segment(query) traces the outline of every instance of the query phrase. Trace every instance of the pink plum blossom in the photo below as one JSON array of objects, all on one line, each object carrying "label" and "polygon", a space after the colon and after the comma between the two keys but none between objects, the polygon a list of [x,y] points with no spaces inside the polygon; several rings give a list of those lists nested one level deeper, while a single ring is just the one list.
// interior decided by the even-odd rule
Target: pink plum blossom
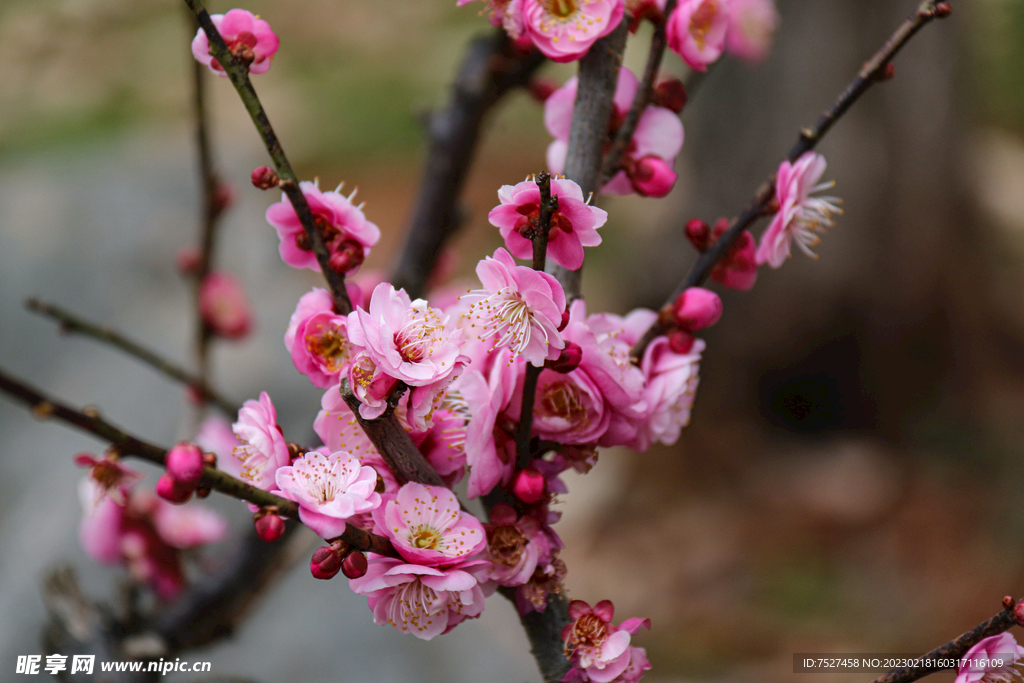
[{"label": "pink plum blossom", "polygon": [[812,193],[832,187],[834,182],[818,183],[826,167],[826,161],[822,155],[810,151],[805,153],[794,163],[783,161],[778,170],[775,185],[775,197],[779,208],[772,221],[762,236],[756,257],[758,264],[768,263],[772,268],[779,268],[789,256],[791,243],[795,240],[797,246],[809,256],[817,258],[810,248],[820,242],[818,235],[834,224],[831,218],[833,213],[841,214],[840,201],[834,197],[811,197]]},{"label": "pink plum blossom", "polygon": [[721,318],[723,307],[720,297],[710,290],[700,287],[689,287],[680,294],[672,304],[672,311],[675,323],[681,328],[687,331],[692,332],[712,326]]},{"label": "pink plum blossom", "polygon": [[432,466],[450,486],[462,479],[465,473],[466,457],[465,443],[466,435],[466,428],[470,415],[469,407],[459,391],[454,389],[447,392],[441,407],[435,410],[432,424],[428,430],[410,432],[414,442]]},{"label": "pink plum blossom", "polygon": [[275,474],[278,469],[289,464],[290,458],[287,444],[277,424],[276,411],[266,391],[261,393],[258,401],[250,400],[245,402],[232,429],[239,442],[233,449],[231,457],[220,459],[218,466],[224,471],[264,490],[272,490],[276,487]]},{"label": "pink plum blossom", "polygon": [[441,568],[405,563],[401,560],[373,556],[369,558],[366,574],[360,578],[350,580],[350,588],[358,594],[367,596],[369,605],[374,614],[374,622],[380,625],[389,624],[401,633],[410,633],[423,640],[429,640],[450,630],[466,619],[478,617],[484,609],[484,594],[475,577],[465,569],[478,565],[478,562],[464,562],[448,568]]},{"label": "pink plum blossom", "polygon": [[291,465],[279,468],[276,473],[276,482],[281,495],[299,504],[299,517],[303,524],[325,539],[335,538],[344,532],[347,520],[358,514],[369,512],[378,507],[382,500],[376,491],[377,473],[372,467],[362,466],[357,458],[344,451],[339,451],[326,455],[312,450],[294,461]]},{"label": "pink plum blossom", "polygon": [[[583,247],[598,246],[602,239],[596,232],[607,220],[607,212],[585,202],[580,187],[571,180],[551,178],[551,195],[559,197],[558,208],[551,217],[547,257],[562,267],[572,270],[580,268],[584,258]],[[504,185],[498,192],[500,204],[489,212],[488,218],[492,225],[498,227],[508,249],[515,257],[525,259],[532,258],[532,242],[521,233],[525,230],[535,228],[540,214],[540,191],[534,180],[527,180],[514,185]]]},{"label": "pink plum blossom", "polygon": [[219,415],[211,415],[202,422],[194,442],[206,452],[212,453],[217,457],[218,463],[232,457],[232,452],[239,442],[232,429],[231,423],[225,418]]},{"label": "pink plum blossom", "polygon": [[518,266],[512,256],[504,249],[498,248],[493,258],[487,257],[478,264],[476,271],[484,288],[475,291],[471,290],[461,298],[471,302],[468,313],[463,314],[472,319],[479,341],[492,341],[491,349],[507,347],[512,351],[512,359],[519,355],[536,367],[540,367],[548,360],[556,360],[564,344],[558,330],[565,307],[565,296],[561,284],[552,276],[525,266]]},{"label": "pink plum blossom", "polygon": [[391,539],[396,550],[408,561],[427,566],[450,565],[465,559],[477,552],[486,544],[486,535],[479,521],[470,514],[462,512],[454,493],[444,488],[411,482],[402,486],[395,495],[385,495],[385,501],[373,514],[379,528]]},{"label": "pink plum blossom", "polygon": [[752,62],[759,62],[765,58],[771,47],[773,36],[778,26],[779,16],[774,0],[729,0],[729,17],[726,38],[726,50],[742,59]]},{"label": "pink plum blossom", "polygon": [[[251,74],[262,74],[268,70],[279,45],[278,36],[273,32],[268,23],[252,13],[242,9],[233,9],[224,14],[214,14],[209,17],[234,56],[246,59],[251,55],[252,60],[248,67]],[[192,53],[197,60],[221,76],[227,75],[222,65],[211,55],[208,37],[201,27],[192,42]]]},{"label": "pink plum blossom", "polygon": [[[518,40],[523,37],[526,29],[524,24],[523,7],[526,0],[483,0],[488,8],[489,19],[492,25],[503,28],[513,40]],[[475,0],[458,0],[459,7]]]},{"label": "pink plum blossom", "polygon": [[199,310],[204,322],[212,332],[227,339],[241,339],[249,333],[252,325],[252,316],[249,304],[243,288],[233,276],[226,272],[213,272],[206,276],[199,288]]},{"label": "pink plum blossom", "polygon": [[485,524],[487,539],[486,558],[491,562],[476,572],[481,579],[495,582],[499,585],[513,587],[525,584],[533,575],[539,563],[545,564],[551,561],[552,544],[536,519],[527,515],[519,517],[511,506],[500,503],[492,509],[489,524]]},{"label": "pink plum blossom", "polygon": [[551,561],[546,563],[539,563],[533,575],[527,583],[517,587],[515,591],[517,610],[521,616],[525,615],[533,611],[542,612],[546,610],[549,593],[561,591],[567,571],[565,563],[557,557],[557,552],[552,551]]},{"label": "pink plum blossom", "polygon": [[729,27],[729,6],[725,0],[681,0],[669,18],[666,28],[668,46],[684,60],[692,69],[703,72],[707,70],[707,65],[718,60],[725,46],[726,34]]},{"label": "pink plum blossom", "polygon": [[556,62],[567,62],[576,60],[583,56],[594,42],[608,34],[616,28],[622,19],[624,11],[624,0],[523,0],[522,12],[526,31],[536,47],[546,56]]},{"label": "pink plum blossom", "polygon": [[[345,250],[357,252],[359,264],[380,238],[380,230],[375,224],[367,220],[361,209],[351,203],[355,192],[346,197],[337,190],[324,192],[314,183],[303,181],[300,186],[314,216],[329,252],[333,255]],[[266,219],[276,229],[280,239],[279,251],[284,262],[296,268],[304,268],[320,272],[321,268],[309,242],[307,234],[287,196],[282,195],[282,200],[267,209]]]},{"label": "pink plum blossom", "polygon": [[628,445],[642,453],[656,441],[670,446],[677,441],[683,428],[689,424],[691,411],[699,380],[699,363],[706,343],[698,338],[687,353],[681,354],[673,351],[668,337],[661,336],[654,339],[645,350],[641,365],[645,380],[645,397],[648,409],[643,418],[637,422],[638,427],[636,439]]},{"label": "pink plum blossom", "polygon": [[1019,646],[1012,634],[1005,632],[1001,634],[984,638],[967,651],[961,658],[962,662],[959,669],[954,683],[1005,683],[1020,679],[1020,674],[1017,668],[1018,663],[1024,658],[1024,647]]},{"label": "pink plum blossom", "polygon": [[[673,166],[684,142],[684,128],[677,114],[669,109],[661,106],[648,106],[639,119],[632,139],[623,156],[622,167],[601,189],[602,193],[623,195],[636,192],[644,196],[663,197],[674,185],[676,177]],[[578,86],[578,77],[572,77],[545,101],[545,126],[554,139],[547,149],[547,164],[552,173],[563,173]],[[613,101],[612,130],[617,130],[631,108],[639,88],[639,80],[627,67],[621,67]],[[512,251],[521,258],[528,257]]]},{"label": "pink plum blossom", "polygon": [[[315,288],[310,292],[302,296],[290,320],[284,340],[295,367],[317,387],[324,388],[337,384],[341,375],[346,372],[350,363],[353,350],[347,335],[347,317],[334,314],[332,295],[326,289]],[[346,285],[351,297],[352,291],[359,288],[347,281]]]},{"label": "pink plum blossom", "polygon": [[218,514],[209,509],[199,505],[177,506],[158,501],[153,511],[153,519],[156,529],[162,540],[172,547],[183,550],[198,547],[225,539],[228,529],[227,522]]},{"label": "pink plum blossom", "polygon": [[611,624],[614,614],[614,606],[611,601],[605,600],[598,603],[592,608],[585,601],[573,600],[569,606],[569,617],[574,621],[563,628],[562,638],[566,643],[567,651],[571,649],[573,668],[581,670],[585,678],[575,677],[570,674],[562,681],[587,680],[597,683],[610,683],[624,673],[629,666],[631,657],[630,638],[642,627],[650,628],[649,619],[630,618],[617,627]]},{"label": "pink plum blossom", "polygon": [[110,495],[119,505],[124,505],[133,486],[143,478],[142,474],[122,464],[114,451],[108,451],[103,458],[97,458],[87,453],[81,453],[75,456],[74,460],[77,465],[90,468],[88,477],[95,485],[94,490],[99,499]]},{"label": "pink plum blossom", "polygon": [[[711,279],[728,288],[742,290],[750,290],[756,281],[758,265],[756,258],[756,243],[752,235],[748,230],[744,230],[730,248],[726,254],[713,268],[710,275]],[[716,239],[720,236],[718,224],[715,228]]]},{"label": "pink plum blossom", "polygon": [[470,469],[467,496],[474,498],[487,494],[496,486],[509,481],[514,470],[516,456],[514,440],[498,425],[499,416],[510,407],[516,387],[517,377],[523,373],[524,362],[511,363],[505,359],[510,352],[506,350],[499,354],[486,377],[479,371],[474,369],[468,370],[458,384],[458,389],[467,406],[470,417],[466,427],[465,445],[466,461]]},{"label": "pink plum blossom", "polygon": [[383,480],[386,493],[396,493],[399,487],[393,474],[385,463],[382,457],[360,426],[355,416],[341,395],[339,386],[335,385],[325,392],[321,401],[321,409],[313,425],[314,431],[324,444],[326,453],[345,451],[357,459],[361,465],[372,467]]}]

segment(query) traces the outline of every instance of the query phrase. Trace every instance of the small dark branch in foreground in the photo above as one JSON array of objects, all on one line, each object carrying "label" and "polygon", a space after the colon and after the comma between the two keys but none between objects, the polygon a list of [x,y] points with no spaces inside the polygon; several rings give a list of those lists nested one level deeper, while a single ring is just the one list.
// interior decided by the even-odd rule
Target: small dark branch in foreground
[{"label": "small dark branch in foreground", "polygon": [[402,426],[394,412],[394,407],[390,406],[383,415],[373,420],[365,420],[359,413],[360,402],[351,390],[347,380],[342,380],[340,389],[342,396],[354,414],[364,432],[377,449],[400,483],[415,482],[442,487],[446,486],[438,473],[429,463],[412,441],[408,433]]},{"label": "small dark branch in foreground", "polygon": [[321,235],[309,206],[299,186],[297,179],[263,107],[250,81],[248,69],[235,59],[213,23],[201,0],[184,0],[208,38],[211,52],[227,73],[262,138],[280,179],[280,186],[293,206],[309,240],[311,246],[332,293],[336,312],[342,315],[349,313],[352,307],[345,288],[344,277],[330,268],[328,262],[330,255]]},{"label": "small dark branch in foreground", "polygon": [[530,446],[533,414],[539,377],[544,367],[537,367],[531,364],[527,364],[524,379],[521,413],[519,425],[515,436],[517,455],[516,468],[521,469],[528,465],[532,456]]},{"label": "small dark branch in foreground", "polygon": [[[565,625],[571,622],[568,613],[569,599],[562,593],[552,593],[545,612],[531,612],[520,618],[531,646],[531,651],[537,662],[544,680],[549,683],[555,683],[561,680],[570,668],[570,661],[565,655],[561,632]],[[516,605],[515,592],[513,588],[501,587],[497,591]]]},{"label": "small dark branch in foreground", "polygon": [[632,139],[641,116],[650,103],[655,84],[667,43],[666,34],[667,19],[675,8],[676,0],[667,0],[664,10],[665,20],[656,25],[651,40],[648,56],[642,81],[629,111],[618,130],[605,156],[601,174],[601,185],[610,179],[620,170],[622,159]]},{"label": "small dark branch in foreground", "polygon": [[[166,450],[127,433],[100,417],[95,409],[76,410],[56,400],[48,398],[34,388],[17,380],[0,369],[0,391],[27,405],[38,419],[55,418],[79,428],[111,444],[121,456],[133,456],[142,458],[163,468]],[[295,520],[298,516],[298,507],[296,503],[250,485],[222,471],[209,467],[205,467],[201,485],[262,507],[275,506],[281,515]],[[358,550],[396,556],[389,540],[349,525],[341,538]]]},{"label": "small dark branch in foreground", "polygon": [[540,191],[540,202],[538,224],[532,231],[530,235],[533,248],[533,254],[532,265],[533,269],[543,271],[546,264],[546,254],[552,217],[554,213],[558,208],[558,196],[552,197],[551,192],[551,177],[546,171],[537,174],[535,181]]},{"label": "small dark branch in foreground", "polygon": [[[628,15],[612,33],[596,42],[579,62],[579,79],[577,99],[575,103],[564,174],[580,186],[585,197],[598,191],[604,150],[609,137],[609,127],[613,110],[613,99],[628,31]],[[563,286],[568,300],[574,300],[581,296],[582,270],[572,271],[550,263],[547,271],[554,275]]]},{"label": "small dark branch in foreground", "polygon": [[[786,157],[790,162],[794,162],[806,152],[813,150],[828,131],[871,86],[879,81],[887,65],[910,39],[922,28],[936,17],[934,10],[937,0],[928,0],[921,3],[914,15],[903,22],[884,44],[864,65],[855,77],[847,86],[830,109],[823,113],[813,128],[803,129],[797,142]],[[674,301],[679,294],[691,287],[700,286],[707,278],[716,264],[728,251],[740,234],[764,213],[775,194],[773,176],[760,186],[745,210],[731,222],[729,229],[708,249],[700,255],[688,274],[669,298],[668,302]],[[666,331],[656,323],[633,348],[633,356],[640,359],[649,342]]]},{"label": "small dark branch in foreground", "polygon": [[115,330],[97,325],[56,306],[36,299],[29,299],[24,303],[27,309],[53,319],[59,322],[61,331],[70,334],[81,334],[106,343],[138,359],[171,378],[189,386],[202,396],[214,404],[230,417],[235,417],[240,407],[208,387],[202,377],[188,372],[179,366],[161,357],[154,352],[129,339]]},{"label": "small dark branch in foreground", "polygon": [[[974,628],[923,656],[922,659],[932,660],[961,659],[970,648],[985,638],[1003,633],[1017,624],[1014,617],[1014,606],[1012,602],[1007,608]],[[920,666],[918,667],[906,667],[893,670],[875,679],[870,683],[909,683],[949,667]]]},{"label": "small dark branch in foreground", "polygon": [[430,145],[419,192],[404,248],[391,279],[396,288],[405,288],[413,299],[422,295],[427,281],[445,241],[459,227],[459,213],[456,207],[468,174],[486,114],[506,93],[516,87],[525,85],[545,60],[539,52],[521,53],[514,49],[505,31],[499,27],[493,34],[473,40],[469,45],[458,71],[447,107],[430,115],[428,126]]}]

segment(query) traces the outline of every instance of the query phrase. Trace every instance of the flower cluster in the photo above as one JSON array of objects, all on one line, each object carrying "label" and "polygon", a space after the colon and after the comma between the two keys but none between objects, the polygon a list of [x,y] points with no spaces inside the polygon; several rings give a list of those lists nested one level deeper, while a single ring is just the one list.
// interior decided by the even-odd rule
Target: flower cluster
[{"label": "flower cluster", "polygon": [[666,31],[669,47],[683,58],[687,65],[698,71],[706,71],[708,66],[719,59],[725,49],[745,60],[756,62],[764,58],[770,48],[772,37],[778,23],[778,14],[773,0],[681,0],[667,20]]}]

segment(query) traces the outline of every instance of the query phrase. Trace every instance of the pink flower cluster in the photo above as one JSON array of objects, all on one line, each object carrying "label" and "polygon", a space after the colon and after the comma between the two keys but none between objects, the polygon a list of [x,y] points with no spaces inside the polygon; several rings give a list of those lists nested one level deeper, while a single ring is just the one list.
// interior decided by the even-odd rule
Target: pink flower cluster
[{"label": "pink flower cluster", "polygon": [[[211,15],[211,19],[233,56],[248,65],[249,74],[261,74],[268,71],[279,44],[278,36],[272,31],[268,23],[252,13],[242,9],[233,9],[224,14]],[[194,58],[222,77],[227,75],[222,65],[211,54],[209,40],[203,29],[199,29],[192,43],[192,50]]]},{"label": "pink flower cluster", "polygon": [[566,645],[566,651],[571,654],[572,667],[562,680],[565,683],[636,683],[650,667],[644,648],[631,646],[631,638],[642,628],[650,628],[650,619],[631,618],[616,626],[611,623],[614,615],[614,604],[606,599],[592,607],[584,601],[574,600],[569,604],[569,617],[574,621],[565,626],[561,636]]}]

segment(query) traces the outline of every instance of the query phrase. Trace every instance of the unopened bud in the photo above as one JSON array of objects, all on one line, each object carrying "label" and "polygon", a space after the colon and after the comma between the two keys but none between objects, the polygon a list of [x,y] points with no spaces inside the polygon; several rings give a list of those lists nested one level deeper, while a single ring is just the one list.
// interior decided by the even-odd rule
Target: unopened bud
[{"label": "unopened bud", "polygon": [[525,503],[530,504],[536,503],[543,498],[545,491],[546,484],[544,476],[536,469],[532,467],[527,467],[519,472],[516,476],[513,488],[513,492],[515,496]]},{"label": "unopened bud", "polygon": [[339,246],[338,250],[331,254],[328,264],[331,269],[340,274],[344,274],[356,268],[362,264],[365,258],[365,252],[361,244],[353,240],[346,240]]},{"label": "unopened bud", "polygon": [[1014,607],[1016,603],[1012,596],[1008,595],[1003,597],[1002,602],[1004,608],[1009,609]]},{"label": "unopened bud", "polygon": [[542,103],[546,101],[548,97],[558,89],[558,83],[551,79],[541,77],[532,79],[528,86],[528,91],[531,97],[538,102]]},{"label": "unopened bud", "polygon": [[661,81],[656,87],[652,95],[652,103],[658,106],[667,108],[678,114],[682,112],[686,105],[688,100],[688,96],[685,86],[679,79],[672,78]]},{"label": "unopened bud", "polygon": [[204,465],[208,466],[212,468],[217,468],[217,458],[216,454],[210,452],[206,452],[202,454]]},{"label": "unopened bud", "polygon": [[684,355],[690,352],[695,341],[694,336],[688,332],[681,330],[676,330],[668,335],[670,349],[677,354]]},{"label": "unopened bud", "polygon": [[188,487],[183,486],[176,481],[170,474],[165,472],[160,476],[156,485],[156,492],[158,496],[174,504],[183,504],[190,499],[195,488],[194,486]]},{"label": "unopened bud", "polygon": [[700,287],[691,287],[678,296],[673,305],[672,310],[676,324],[685,331],[692,332],[712,326],[720,319],[723,310],[722,303],[718,295],[711,291]]},{"label": "unopened bud", "polygon": [[892,79],[896,74],[896,69],[894,63],[890,61],[886,63],[878,75],[878,81],[886,81]]},{"label": "unopened bud", "polygon": [[175,260],[175,264],[178,271],[184,275],[191,275],[196,273],[199,269],[203,259],[201,251],[197,248],[193,246],[187,246],[180,249],[177,254]]},{"label": "unopened bud", "polygon": [[225,210],[234,202],[235,196],[234,188],[229,184],[219,181],[215,187],[213,195],[211,199],[212,203],[211,208],[214,214],[220,214]]},{"label": "unopened bud", "polygon": [[182,442],[177,444],[168,451],[165,457],[165,464],[168,474],[182,487],[190,487],[194,489],[199,483],[203,474],[204,461],[202,452],[196,445],[186,442]]},{"label": "unopened bud", "polygon": [[653,155],[648,155],[636,162],[628,174],[634,189],[642,196],[660,198],[668,194],[673,188],[678,176],[673,169],[665,160]]},{"label": "unopened bud", "polygon": [[554,360],[548,360],[543,366],[561,374],[567,374],[578,368],[582,359],[582,348],[577,344],[573,342],[567,342],[565,347],[561,352],[558,358]]},{"label": "unopened bud", "polygon": [[709,247],[708,243],[710,236],[710,228],[707,223],[699,219],[692,219],[686,225],[685,232],[688,239],[699,252],[703,252]]},{"label": "unopened bud", "polygon": [[310,570],[314,578],[326,580],[334,577],[341,570],[342,564],[342,558],[336,548],[332,546],[322,546],[313,553],[310,563]]},{"label": "unopened bud", "polygon": [[1021,602],[1015,605],[1013,612],[1014,618],[1016,622],[1019,626],[1024,626],[1024,599]]},{"label": "unopened bud", "polygon": [[945,18],[951,15],[953,10],[949,2],[937,2],[933,10],[936,18]]},{"label": "unopened bud", "polygon": [[273,512],[268,512],[262,511],[254,516],[254,525],[257,535],[263,540],[267,542],[272,542],[278,540],[284,534],[285,528],[285,523],[280,516]]},{"label": "unopened bud", "polygon": [[253,186],[262,190],[267,190],[278,186],[280,179],[275,170],[265,165],[254,168],[251,174],[251,181]]},{"label": "unopened bud", "polygon": [[367,571],[368,565],[365,555],[361,552],[355,551],[346,556],[342,563],[342,571],[347,578],[352,579],[356,579],[365,575]]}]

